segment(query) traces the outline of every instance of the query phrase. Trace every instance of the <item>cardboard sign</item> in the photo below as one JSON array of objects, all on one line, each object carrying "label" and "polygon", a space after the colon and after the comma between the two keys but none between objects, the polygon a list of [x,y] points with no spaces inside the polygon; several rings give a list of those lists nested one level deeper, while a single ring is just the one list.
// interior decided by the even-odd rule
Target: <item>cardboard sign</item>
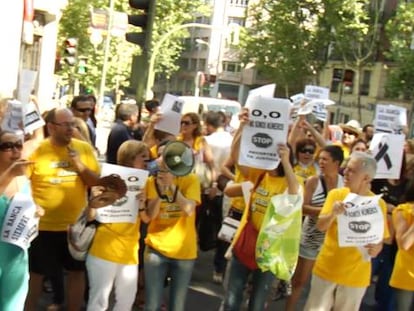
[{"label": "cardboard sign", "polygon": [[379,200],[382,195],[368,196],[360,196],[350,192],[343,202],[346,204],[346,211],[337,217],[338,227],[338,238],[339,246],[342,247],[363,246],[369,244],[376,244],[382,242],[384,234],[384,216],[379,205]]},{"label": "cardboard sign", "polygon": [[3,242],[15,245],[25,250],[29,248],[31,242],[38,234],[39,222],[39,218],[35,216],[36,210],[36,206],[31,196],[21,193],[16,193],[10,203],[2,226],[1,239]]},{"label": "cardboard sign", "polygon": [[388,105],[376,104],[376,110],[374,122],[375,132],[384,133],[403,134],[403,129],[407,124],[407,112],[405,108],[393,105]]},{"label": "cardboard sign", "polygon": [[177,136],[180,131],[180,125],[182,108],[184,104],[184,101],[175,96],[166,93],[160,106],[160,111],[162,114],[162,119],[156,123],[154,128],[171,134]]},{"label": "cardboard sign", "polygon": [[125,196],[117,201],[113,204],[96,210],[97,214],[96,220],[102,223],[135,223],[137,219],[139,206],[139,202],[136,198],[137,193],[144,188],[148,177],[148,171],[116,165],[105,163],[102,166],[102,176],[106,176],[112,174],[117,174],[125,181],[128,190]]},{"label": "cardboard sign", "polygon": [[248,108],[250,123],[243,127],[239,159],[239,164],[256,168],[270,170],[274,169],[279,165],[280,159],[277,150],[277,144],[286,144],[287,138],[289,120],[290,102],[288,99],[273,98],[266,98],[259,96],[251,98]]},{"label": "cardboard sign", "polygon": [[402,164],[403,158],[403,150],[402,146],[404,145],[405,137],[404,135],[381,133],[375,133],[369,147],[372,154],[377,162],[377,171],[375,177],[377,179],[400,179],[400,172]]}]

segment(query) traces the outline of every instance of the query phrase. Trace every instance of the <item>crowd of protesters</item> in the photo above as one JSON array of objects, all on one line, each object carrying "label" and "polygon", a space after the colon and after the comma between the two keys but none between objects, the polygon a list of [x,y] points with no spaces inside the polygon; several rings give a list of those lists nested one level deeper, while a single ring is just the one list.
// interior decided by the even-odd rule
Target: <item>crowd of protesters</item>
[{"label": "crowd of protesters", "polygon": [[[285,311],[295,310],[306,286],[311,286],[306,298],[305,310],[359,310],[368,286],[374,281],[378,310],[412,310],[414,294],[414,271],[412,264],[414,257],[414,142],[407,138],[404,146],[390,146],[403,149],[400,177],[395,179],[375,179],[378,164],[369,149],[376,128],[371,124],[361,125],[356,119],[340,125],[341,139],[333,142],[328,122],[311,122],[304,115],[292,122],[286,143],[276,146],[281,161],[275,170],[264,170],[240,165],[238,161],[245,126],[249,124],[249,109],[243,108],[239,116],[240,126],[236,129],[229,127],[227,113],[210,111],[201,116],[195,113],[186,113],[181,117],[179,134],[175,136],[155,129],[158,122],[164,118],[155,99],[145,103],[148,114],[144,124],[137,104],[121,103],[116,109],[116,117],[107,141],[106,162],[132,168],[151,171],[145,187],[136,193],[137,217],[135,223],[99,223],[85,261],[73,258],[68,246],[68,227],[77,221],[100,186],[101,167],[98,161],[95,109],[96,101],[92,95],[82,95],[74,98],[67,108],[56,108],[42,114],[46,124],[39,135],[28,141],[11,132],[0,131],[0,227],[4,221],[11,200],[16,193],[25,193],[33,198],[37,208],[35,217],[40,217],[38,234],[27,251],[0,239],[0,311],[37,310],[42,292],[48,284],[54,293],[53,303],[47,310],[76,310],[131,310],[134,304],[146,311],[168,310],[185,311],[186,297],[198,251],[215,249],[211,282],[223,284],[225,293],[220,310],[241,310],[245,304],[252,311],[267,310],[268,299],[277,279],[271,271],[262,271],[257,265],[249,266],[237,251],[237,244],[246,229],[259,232],[272,197],[285,194],[303,198],[302,210],[303,218],[296,269],[291,278],[283,283],[291,289],[286,295]],[[347,206],[343,201],[351,193],[364,197],[382,194],[377,207],[383,218],[383,241],[361,247],[340,247],[338,240],[338,217],[346,212]],[[185,176],[176,176],[168,168],[162,153],[170,141],[181,141],[191,149],[195,160],[194,171]],[[223,221],[227,217],[241,224],[236,233],[229,240],[217,238]],[[243,184],[248,180],[253,185],[249,202],[243,200]],[[0,98],[1,120],[9,98]],[[94,208],[88,208],[88,220],[96,222]],[[152,172],[149,166],[156,159],[158,170]],[[169,292],[168,299],[163,296],[166,286]]]}]

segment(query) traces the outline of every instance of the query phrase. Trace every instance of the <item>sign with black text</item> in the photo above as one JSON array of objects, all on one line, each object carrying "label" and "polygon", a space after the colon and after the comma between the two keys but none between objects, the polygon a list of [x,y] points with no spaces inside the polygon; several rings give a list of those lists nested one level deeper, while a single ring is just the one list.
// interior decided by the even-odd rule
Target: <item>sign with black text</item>
[{"label": "sign with black text", "polygon": [[117,174],[124,180],[127,186],[127,192],[125,196],[117,201],[113,204],[96,210],[97,214],[96,220],[102,223],[135,223],[137,219],[139,206],[139,202],[136,197],[139,191],[144,189],[148,175],[148,171],[139,169],[104,163],[102,166],[102,171],[101,176],[106,176],[112,174]]},{"label": "sign with black text", "polygon": [[165,95],[159,109],[162,114],[162,118],[155,124],[155,129],[157,129],[171,134],[176,136],[180,133],[180,128],[181,114],[184,103],[183,101],[177,97],[170,94],[165,94]]},{"label": "sign with black text", "polygon": [[381,195],[369,196],[360,196],[354,193],[350,193],[344,200],[346,207],[346,211],[342,214],[337,216],[338,228],[338,242],[340,247],[356,247],[379,243],[383,241],[384,233],[384,216],[379,203]]},{"label": "sign with black text", "polygon": [[280,159],[277,150],[277,144],[286,144],[288,131],[290,107],[290,102],[288,99],[274,98],[267,98],[260,96],[251,97],[247,107],[249,110],[249,124],[245,125],[242,131],[239,160],[239,164],[246,166],[269,170],[275,169],[279,165]]},{"label": "sign with black text", "polygon": [[403,129],[407,124],[407,112],[405,108],[393,105],[389,105],[377,104],[376,106],[376,110],[374,122],[375,132],[381,132],[397,134],[403,134]]}]

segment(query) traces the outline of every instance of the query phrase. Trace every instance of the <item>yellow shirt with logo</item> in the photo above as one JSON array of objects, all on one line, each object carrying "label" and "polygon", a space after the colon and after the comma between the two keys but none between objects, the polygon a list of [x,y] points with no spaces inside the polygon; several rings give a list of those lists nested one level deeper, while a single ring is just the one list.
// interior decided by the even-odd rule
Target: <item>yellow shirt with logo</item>
[{"label": "yellow shirt with logo", "polygon": [[306,167],[301,165],[298,162],[293,168],[295,174],[305,179],[305,180],[310,177],[313,176],[317,175],[318,172],[316,168],[315,164],[311,164],[307,166]]},{"label": "yellow shirt with logo", "polygon": [[[245,181],[251,181],[254,183],[259,177],[263,170],[253,168],[249,168],[248,171],[248,176],[244,176],[241,172],[236,164],[235,169],[235,176],[234,183],[241,183]],[[246,204],[243,196],[239,196],[241,197],[235,197],[231,198],[231,207],[241,212],[243,212],[245,208]]]},{"label": "yellow shirt with logo", "polygon": [[[156,251],[169,258],[178,259],[195,259],[197,256],[197,236],[195,226],[195,210],[189,217],[184,213],[179,205],[175,203],[169,203],[162,200],[159,213],[150,223],[145,241],[147,245]],[[195,174],[188,174],[190,175],[175,178],[174,183],[185,198],[195,201],[197,205],[200,204],[200,184]],[[147,199],[153,199],[158,197],[155,184],[155,180],[152,176],[148,179],[146,189],[147,195]]]},{"label": "yellow shirt with logo", "polygon": [[[397,288],[409,291],[414,291],[414,246],[411,246],[407,251],[399,247],[396,256],[394,266],[390,281],[390,285],[395,288]],[[395,223],[397,211],[402,212],[402,215],[408,224],[408,226],[412,226],[414,221],[413,208],[411,203],[399,204],[396,209],[393,210],[393,220]]]},{"label": "yellow shirt with logo", "polygon": [[[69,224],[75,223],[81,212],[87,206],[87,187],[83,182],[81,178],[72,166],[67,147],[56,146],[51,144],[50,140],[46,139],[40,145],[30,156],[28,160],[36,162],[32,165],[28,166],[27,175],[31,182],[32,195],[36,204],[42,207],[45,211],[45,215],[40,218],[39,229],[43,231],[66,231]],[[68,147],[77,151],[82,163],[91,170],[96,173],[100,172],[99,164],[94,154],[92,147],[87,143],[73,138]]]},{"label": "yellow shirt with logo", "polygon": [[99,225],[95,234],[94,239],[89,252],[91,255],[120,264],[129,265],[134,265],[139,263],[138,257],[140,230],[140,220],[138,217],[134,224],[130,223],[103,223]]},{"label": "yellow shirt with logo", "polygon": [[[338,240],[338,226],[336,218],[326,232],[325,239],[314,266],[313,273],[323,279],[339,285],[354,287],[366,287],[370,285],[371,265],[371,260],[366,261],[361,252],[357,247],[339,247]],[[326,215],[331,213],[333,206],[336,201],[343,201],[350,192],[349,188],[340,188],[331,190],[328,195],[321,211],[319,215]],[[389,233],[386,218],[386,204],[381,198],[379,202],[384,218],[384,238],[389,237]]]}]

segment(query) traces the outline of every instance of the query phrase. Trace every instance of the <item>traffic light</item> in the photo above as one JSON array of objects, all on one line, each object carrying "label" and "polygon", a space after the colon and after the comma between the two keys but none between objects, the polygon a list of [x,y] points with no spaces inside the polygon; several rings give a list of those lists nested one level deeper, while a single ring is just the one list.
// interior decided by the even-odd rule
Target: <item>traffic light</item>
[{"label": "traffic light", "polygon": [[64,58],[64,62],[70,66],[74,66],[76,64],[77,60],[76,61],[77,55],[77,45],[78,43],[76,38],[67,38],[69,39],[65,40]]},{"label": "traffic light", "polygon": [[87,72],[87,60],[89,60],[85,57],[79,57],[78,60],[78,69],[77,73],[81,75],[85,75]]},{"label": "traffic light", "polygon": [[134,26],[140,27],[143,30],[140,32],[132,32],[125,35],[128,42],[139,45],[144,49],[149,49],[151,41],[151,35],[155,5],[155,0],[129,0],[129,4],[131,8],[136,9],[142,12],[139,14],[134,14],[128,15],[128,23]]}]

